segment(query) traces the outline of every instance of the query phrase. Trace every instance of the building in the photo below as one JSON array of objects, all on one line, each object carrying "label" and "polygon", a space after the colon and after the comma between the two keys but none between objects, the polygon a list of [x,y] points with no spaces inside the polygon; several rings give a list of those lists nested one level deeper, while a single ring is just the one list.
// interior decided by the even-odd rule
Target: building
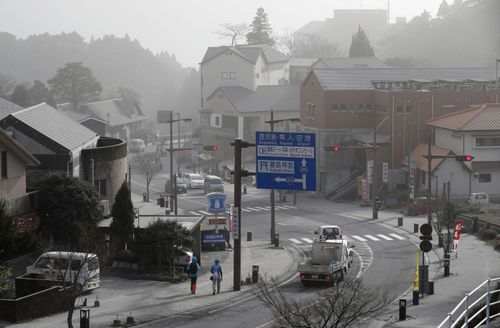
[{"label": "building", "polygon": [[[415,146],[428,140],[431,130],[424,122],[429,119],[474,105],[490,102],[498,102],[500,91],[495,82],[495,70],[490,68],[342,68],[338,69],[312,69],[301,87],[300,94],[300,113],[303,129],[317,134],[318,156],[317,154],[318,191],[328,195],[366,172],[366,161],[371,158],[375,135],[377,140],[377,163],[387,162],[391,170],[387,189],[391,190],[396,189],[397,185],[406,185],[405,175],[399,175],[401,164]],[[335,144],[342,145],[344,149],[353,150],[338,153],[324,152],[321,147]],[[377,166],[376,171],[380,181],[381,165]]]},{"label": "building", "polygon": [[0,98],[0,119],[2,119],[8,115],[17,111],[24,109],[24,108],[13,103],[1,97]]},{"label": "building", "polygon": [[78,123],[59,111],[44,103],[10,114],[0,121],[0,127],[4,129],[8,135],[21,145],[40,162],[40,166],[28,168],[26,181],[29,188],[35,188],[39,180],[49,172],[54,171],[64,172],[70,176],[74,176],[94,184],[102,199],[112,202],[120,186],[125,179],[127,168],[127,150],[126,143],[120,139],[100,137],[93,131]]},{"label": "building", "polygon": [[200,64],[201,80],[201,108],[208,108],[208,99],[218,87],[238,86],[253,91],[259,86],[272,85],[280,85],[289,83],[289,58],[268,45],[254,45],[250,46],[231,46],[209,47],[206,52]]}]

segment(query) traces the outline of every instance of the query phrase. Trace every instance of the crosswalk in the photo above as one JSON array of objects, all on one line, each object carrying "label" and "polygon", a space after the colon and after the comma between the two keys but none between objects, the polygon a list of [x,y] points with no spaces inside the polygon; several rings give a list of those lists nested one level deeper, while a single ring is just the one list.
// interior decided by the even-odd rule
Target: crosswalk
[{"label": "crosswalk", "polygon": [[[410,238],[393,233],[387,235],[383,234],[378,234],[372,235],[368,234],[362,235],[347,235],[349,236],[344,235],[344,239],[348,240],[355,240],[363,242],[367,242],[372,241],[376,242],[385,241],[395,241],[406,240]],[[303,246],[314,243],[312,239],[307,237],[298,237],[294,238],[289,238],[288,240],[296,245]]]},{"label": "crosswalk", "polygon": [[[271,206],[251,206],[253,207],[249,207],[241,208],[241,211],[247,213],[267,212],[271,210]],[[189,211],[189,215],[190,214],[198,216],[201,215],[212,216],[215,214],[211,213],[210,213],[204,210],[197,210],[195,211]],[[297,207],[296,206],[286,205],[276,205],[275,208],[277,210],[284,210],[297,209]],[[227,210],[226,213],[229,213],[229,210]]]}]

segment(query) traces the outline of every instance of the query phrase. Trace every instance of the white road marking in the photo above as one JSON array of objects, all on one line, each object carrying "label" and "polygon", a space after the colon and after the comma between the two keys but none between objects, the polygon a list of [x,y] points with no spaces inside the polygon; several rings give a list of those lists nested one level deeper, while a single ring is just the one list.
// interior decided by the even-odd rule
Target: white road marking
[{"label": "white road marking", "polygon": [[287,205],[280,205],[280,206],[290,209],[295,209],[298,207]]},{"label": "white road marking", "polygon": [[308,243],[313,243],[313,240],[312,240],[308,238],[301,238],[302,240]]},{"label": "white road marking", "polygon": [[296,244],[301,244],[302,242],[298,240],[293,238],[289,238],[290,241]]},{"label": "white road marking", "polygon": [[373,236],[369,235],[363,235],[366,237],[374,241],[379,241],[381,240]]},{"label": "white road marking", "polygon": [[260,208],[264,208],[266,210],[270,210],[271,208],[271,206],[264,206]]},{"label": "white road marking", "polygon": [[204,211],[201,210],[198,212],[208,216],[215,216],[213,215],[215,214]]},{"label": "white road marking", "polygon": [[246,212],[251,212],[251,211],[245,208],[241,208],[241,211]]},{"label": "white road marking", "polygon": [[256,206],[253,208],[266,211],[269,210],[263,207],[258,207]]},{"label": "white road marking", "polygon": [[382,234],[378,234],[376,235],[386,240],[393,240],[393,239]]},{"label": "white road marking", "polygon": [[245,208],[251,212],[259,212],[261,211],[255,208],[249,207]]},{"label": "white road marking", "polygon": [[283,206],[275,206],[276,209],[284,210],[289,209]]},{"label": "white road marking", "polygon": [[368,241],[366,239],[356,235],[353,235],[352,237],[360,241]]},{"label": "white road marking", "polygon": [[396,234],[388,234],[391,236],[396,238],[400,240],[405,240],[405,238],[400,236]]}]

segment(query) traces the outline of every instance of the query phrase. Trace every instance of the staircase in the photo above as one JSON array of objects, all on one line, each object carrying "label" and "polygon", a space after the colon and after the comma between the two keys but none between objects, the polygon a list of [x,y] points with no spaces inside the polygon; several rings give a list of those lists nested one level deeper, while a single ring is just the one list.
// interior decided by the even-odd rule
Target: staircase
[{"label": "staircase", "polygon": [[356,172],[353,172],[348,180],[337,188],[328,194],[326,198],[333,201],[337,201],[350,194],[355,192],[357,188],[358,184],[358,178],[363,175],[361,175]]}]

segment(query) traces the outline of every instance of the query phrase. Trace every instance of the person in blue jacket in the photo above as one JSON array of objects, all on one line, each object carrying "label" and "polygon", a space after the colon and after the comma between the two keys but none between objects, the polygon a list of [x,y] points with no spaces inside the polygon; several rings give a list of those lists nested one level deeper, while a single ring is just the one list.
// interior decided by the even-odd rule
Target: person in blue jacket
[{"label": "person in blue jacket", "polygon": [[222,272],[222,268],[218,259],[215,259],[214,263],[211,267],[211,271],[212,275],[211,278],[213,285],[213,295],[215,295],[217,289],[217,293],[221,292],[220,291],[220,286],[223,276]]},{"label": "person in blue jacket", "polygon": [[197,257],[195,256],[193,256],[191,264],[189,265],[188,274],[189,278],[190,276],[191,284],[191,292],[192,294],[196,294],[196,287],[197,277],[200,270],[200,266],[197,262]]}]

